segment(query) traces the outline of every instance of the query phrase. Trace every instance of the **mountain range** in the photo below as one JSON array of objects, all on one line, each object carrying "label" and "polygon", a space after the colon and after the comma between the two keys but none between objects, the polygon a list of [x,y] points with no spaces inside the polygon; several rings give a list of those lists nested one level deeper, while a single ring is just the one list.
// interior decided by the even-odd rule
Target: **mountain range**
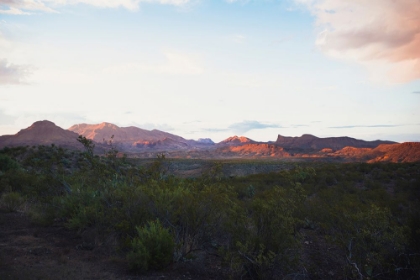
[{"label": "mountain range", "polygon": [[104,122],[100,124],[76,124],[67,129],[60,128],[52,122],[46,120],[33,123],[30,127],[20,130],[17,134],[0,136],[0,148],[18,146],[48,145],[53,144],[67,148],[76,149],[84,148],[76,139],[81,135],[93,141],[98,148],[96,152],[100,153],[109,148],[111,143],[116,149],[133,157],[155,157],[159,153],[165,153],[168,157],[181,158],[275,158],[280,159],[284,158],[315,159],[375,162],[379,161],[402,162],[420,161],[420,142],[412,142],[400,143],[379,140],[373,141],[360,140],[349,137],[336,137],[320,138],[313,135],[305,134],[299,137],[277,136],[277,140],[272,142],[258,142],[243,136],[233,136],[215,144],[211,139],[207,138],[197,140],[189,140],[173,134],[158,130],[147,130],[132,126],[128,127],[122,127],[109,123]]}]

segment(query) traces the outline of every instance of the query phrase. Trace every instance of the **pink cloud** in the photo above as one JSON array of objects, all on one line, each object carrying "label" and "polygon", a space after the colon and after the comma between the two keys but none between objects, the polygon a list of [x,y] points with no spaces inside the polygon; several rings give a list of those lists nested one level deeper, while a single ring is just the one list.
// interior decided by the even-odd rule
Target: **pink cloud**
[{"label": "pink cloud", "polygon": [[[340,59],[356,61],[366,66],[372,73],[376,80],[399,82],[406,82],[420,78],[420,0],[414,0],[320,0],[295,0],[296,2],[304,4],[316,18],[316,24],[319,31],[316,43],[320,50],[329,55]],[[382,73],[380,79],[378,72]]]}]

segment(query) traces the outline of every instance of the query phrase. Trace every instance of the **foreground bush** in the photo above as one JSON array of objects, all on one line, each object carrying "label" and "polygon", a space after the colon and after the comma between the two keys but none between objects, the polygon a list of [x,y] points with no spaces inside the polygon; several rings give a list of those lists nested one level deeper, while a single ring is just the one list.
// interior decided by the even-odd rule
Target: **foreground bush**
[{"label": "foreground bush", "polygon": [[174,250],[174,242],[172,236],[167,229],[164,228],[158,220],[147,223],[149,224],[143,227],[136,227],[137,235],[131,242],[131,250],[127,255],[127,259],[132,270],[136,270],[145,271],[149,269],[162,269],[172,262]]},{"label": "foreground bush", "polygon": [[19,193],[15,192],[12,192],[8,193],[4,193],[1,197],[0,202],[0,206],[7,211],[12,212],[16,212],[22,206],[25,201],[25,198],[20,195]]}]

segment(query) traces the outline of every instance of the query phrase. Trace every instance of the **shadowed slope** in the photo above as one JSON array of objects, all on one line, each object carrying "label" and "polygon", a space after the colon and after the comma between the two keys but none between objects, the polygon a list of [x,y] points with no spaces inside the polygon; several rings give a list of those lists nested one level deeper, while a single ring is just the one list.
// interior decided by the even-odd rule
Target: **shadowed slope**
[{"label": "shadowed slope", "polygon": [[361,148],[374,148],[382,144],[395,144],[395,142],[389,141],[383,141],[379,140],[373,141],[368,141],[360,140],[349,137],[334,137],[320,138],[309,134],[305,134],[299,137],[290,137],[279,135],[275,143],[280,146],[286,149],[313,150],[320,150],[325,148],[329,148],[334,150],[338,150],[348,146],[352,147]]}]

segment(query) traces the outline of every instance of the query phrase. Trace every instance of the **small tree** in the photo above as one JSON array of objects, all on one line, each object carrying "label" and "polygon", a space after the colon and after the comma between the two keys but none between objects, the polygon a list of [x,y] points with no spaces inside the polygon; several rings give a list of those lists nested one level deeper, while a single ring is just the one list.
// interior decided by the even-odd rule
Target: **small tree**
[{"label": "small tree", "polygon": [[77,141],[81,143],[84,146],[86,154],[89,158],[93,158],[93,151],[95,147],[95,145],[91,139],[87,139],[87,138],[81,135],[79,135],[77,139]]}]

